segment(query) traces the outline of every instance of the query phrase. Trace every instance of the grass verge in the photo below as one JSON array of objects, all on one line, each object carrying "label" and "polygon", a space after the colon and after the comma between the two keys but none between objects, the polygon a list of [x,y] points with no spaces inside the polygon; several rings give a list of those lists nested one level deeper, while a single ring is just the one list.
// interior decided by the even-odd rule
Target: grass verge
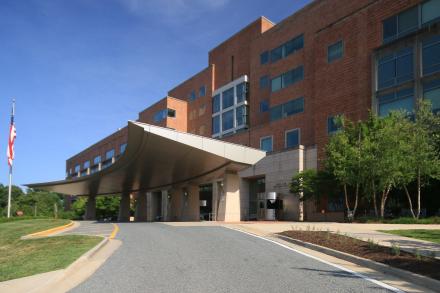
[{"label": "grass verge", "polygon": [[380,230],[380,232],[382,232],[401,236],[413,238],[432,242],[439,243],[440,243],[440,230],[435,229],[431,230],[423,229],[411,229],[409,230]]},{"label": "grass verge", "polygon": [[419,254],[413,254],[401,251],[399,246],[387,247],[381,246],[372,240],[366,241],[359,240],[345,235],[337,234],[325,231],[306,231],[290,230],[279,234],[295,239],[314,244],[326,247],[353,255],[389,265],[390,266],[409,271],[436,279],[440,281],[440,261],[435,259],[422,256]]},{"label": "grass verge", "polygon": [[395,224],[440,224],[440,217],[431,217],[425,218],[415,219],[411,217],[402,217],[391,219],[383,219],[371,217],[360,217],[355,219],[355,222],[362,223],[374,223]]},{"label": "grass verge", "polygon": [[96,245],[103,239],[101,237],[74,235],[69,235],[27,240],[20,240],[21,236],[67,224],[70,220],[52,219],[34,219],[0,223],[0,281],[4,281],[36,274],[65,268],[83,254]]}]

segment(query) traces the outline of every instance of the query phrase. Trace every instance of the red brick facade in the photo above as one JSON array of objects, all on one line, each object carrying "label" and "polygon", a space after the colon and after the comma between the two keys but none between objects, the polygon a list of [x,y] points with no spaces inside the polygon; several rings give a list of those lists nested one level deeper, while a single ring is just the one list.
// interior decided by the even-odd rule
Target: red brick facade
[{"label": "red brick facade", "polygon": [[[283,151],[285,144],[285,131],[300,128],[300,144],[307,146],[317,145],[319,158],[323,157],[323,148],[328,140],[327,121],[329,116],[343,114],[353,120],[364,119],[372,107],[373,52],[382,45],[382,20],[423,1],[417,0],[317,0],[275,25],[265,18],[261,17],[209,52],[209,63],[206,68],[168,92],[166,97],[139,114],[139,121],[176,129],[210,137],[212,133],[212,95],[215,90],[240,76],[247,75],[249,79],[249,124],[248,129],[236,134],[222,138],[228,141],[260,148],[260,137],[273,136],[273,151]],[[71,158],[65,163],[68,171],[77,164],[83,165],[85,160],[91,160],[98,154],[103,155],[110,148],[114,148],[118,154],[120,144],[126,140],[127,130],[124,128]],[[260,89],[259,80],[264,75],[272,78],[299,66],[304,66],[304,80],[272,93],[270,88]],[[304,112],[270,122],[269,112],[260,113],[260,102],[266,99],[271,107],[281,104],[299,97],[304,97]],[[260,54],[265,51],[269,51],[299,35],[304,35],[304,47],[275,63],[260,64]],[[328,47],[338,41],[343,41],[343,57],[330,63],[326,60]],[[167,108],[176,110],[176,118],[168,118],[157,124],[152,117],[156,112]],[[200,96],[200,87],[205,87],[205,96]]]}]

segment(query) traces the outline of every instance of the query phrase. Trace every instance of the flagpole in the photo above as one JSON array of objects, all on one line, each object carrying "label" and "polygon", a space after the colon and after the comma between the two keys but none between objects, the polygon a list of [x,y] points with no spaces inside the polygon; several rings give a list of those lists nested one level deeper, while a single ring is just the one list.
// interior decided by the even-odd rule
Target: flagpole
[{"label": "flagpole", "polygon": [[[11,206],[11,202],[12,184],[12,164],[10,164],[9,173],[9,185],[8,200],[7,217],[10,218]],[[12,118],[14,117],[15,111],[15,99],[13,99],[12,108]]]}]

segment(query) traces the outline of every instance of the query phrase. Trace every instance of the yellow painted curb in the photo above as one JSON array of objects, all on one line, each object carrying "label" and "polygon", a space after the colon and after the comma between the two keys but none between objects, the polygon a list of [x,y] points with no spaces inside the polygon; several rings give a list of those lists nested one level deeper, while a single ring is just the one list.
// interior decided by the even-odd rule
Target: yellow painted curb
[{"label": "yellow painted curb", "polygon": [[26,235],[26,237],[34,237],[47,236],[53,233],[67,228],[75,224],[74,223],[73,221],[70,221],[70,223],[60,226],[56,227],[46,230]]},{"label": "yellow painted curb", "polygon": [[109,238],[110,239],[114,239],[117,234],[119,230],[119,228],[117,224],[113,224],[114,228]]}]

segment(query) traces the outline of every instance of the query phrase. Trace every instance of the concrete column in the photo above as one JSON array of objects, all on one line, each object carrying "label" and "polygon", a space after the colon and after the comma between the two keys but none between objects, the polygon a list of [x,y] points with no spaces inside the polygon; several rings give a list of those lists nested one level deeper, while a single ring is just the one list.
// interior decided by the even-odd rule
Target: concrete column
[{"label": "concrete column", "polygon": [[139,192],[137,195],[136,205],[135,216],[135,221],[140,222],[144,222],[148,220],[149,220],[147,216],[148,215],[147,210],[147,193],[145,192]]},{"label": "concrete column", "polygon": [[121,197],[119,210],[118,221],[121,222],[128,222],[130,218],[130,194],[127,192],[121,194]]},{"label": "concrete column", "polygon": [[85,216],[85,220],[96,220],[96,195],[90,195],[87,200],[86,207]]},{"label": "concrete column", "polygon": [[235,221],[241,221],[240,193],[240,189],[239,191],[240,183],[240,179],[237,173],[226,173],[224,176],[224,187],[223,185],[225,199],[224,208],[224,221],[228,222]]},{"label": "concrete column", "polygon": [[168,196],[168,190],[163,190],[161,191],[162,199],[162,221],[169,221],[169,212],[170,202]]},{"label": "concrete column", "polygon": [[180,191],[182,195],[181,214],[181,220],[186,221],[200,221],[199,192],[199,187],[196,185],[188,185],[181,189]]}]

